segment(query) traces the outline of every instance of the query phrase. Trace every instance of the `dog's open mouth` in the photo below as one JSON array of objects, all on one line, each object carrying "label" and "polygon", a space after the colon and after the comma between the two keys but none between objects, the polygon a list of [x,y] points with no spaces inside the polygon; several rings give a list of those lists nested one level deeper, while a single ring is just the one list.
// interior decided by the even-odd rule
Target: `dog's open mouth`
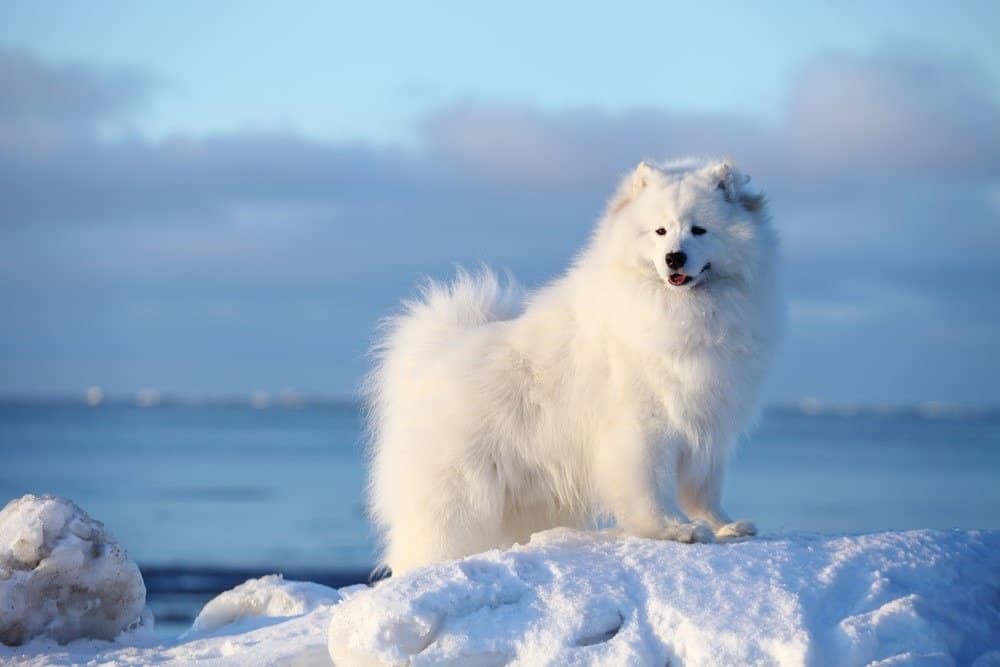
[{"label": "dog's open mouth", "polygon": [[690,276],[683,274],[679,273],[675,273],[670,275],[668,279],[670,283],[675,286],[681,286],[686,284],[692,280]]},{"label": "dog's open mouth", "polygon": [[[669,275],[668,280],[669,283],[674,286],[683,286],[690,283],[695,279],[692,276],[684,273],[674,273]],[[699,277],[711,268],[711,263],[706,263],[699,273],[694,277]]]}]

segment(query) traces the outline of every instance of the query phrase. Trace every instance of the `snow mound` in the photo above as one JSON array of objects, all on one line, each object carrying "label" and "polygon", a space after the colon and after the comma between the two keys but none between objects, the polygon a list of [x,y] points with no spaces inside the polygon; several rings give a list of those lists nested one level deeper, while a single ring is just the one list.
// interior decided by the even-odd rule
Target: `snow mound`
[{"label": "snow mound", "polygon": [[15,646],[36,637],[48,637],[62,644],[80,638],[113,639],[125,630],[152,626],[152,616],[145,607],[146,590],[139,570],[115,539],[73,502],[59,497],[26,495],[7,504],[0,513],[0,643]]},{"label": "snow mound", "polygon": [[[25,666],[92,665],[322,666],[398,664],[414,665],[703,665],[757,664],[812,665],[1000,665],[1000,532],[919,531],[852,536],[781,535],[728,544],[685,545],[558,529],[536,535],[529,545],[424,568],[370,587],[354,586],[339,590],[270,576],[245,583],[209,602],[187,636],[166,642],[122,636],[111,642],[82,639],[61,646],[43,636],[16,647],[0,645],[0,664]],[[0,589],[0,609],[6,604],[5,590]],[[5,550],[10,542],[0,527]]]},{"label": "snow mound", "polygon": [[0,665],[16,665],[20,667],[48,667],[86,665],[113,665],[117,667],[178,666],[203,665],[207,667],[329,667],[331,662],[326,644],[326,633],[334,604],[368,587],[360,585],[337,590],[313,583],[286,581],[275,575],[246,582],[216,597],[206,605],[192,629],[174,641],[110,642],[79,640],[63,646],[39,639],[16,648],[0,647]]},{"label": "snow mound", "polygon": [[[226,628],[234,631],[248,629],[248,621],[298,616],[308,613],[322,605],[331,605],[339,602],[341,595],[336,589],[309,582],[285,581],[282,576],[277,574],[249,580],[228,591],[222,593],[207,603],[194,621],[192,627],[181,637],[186,639],[205,635]],[[234,624],[239,624],[234,628],[228,628]],[[261,623],[252,623],[259,627]]]},{"label": "snow mound", "polygon": [[535,535],[529,545],[423,568],[354,595],[333,609],[327,644],[335,664],[483,665],[726,664],[914,664],[994,664],[1000,642],[1000,533],[923,531],[850,536],[786,535],[734,543],[686,545],[558,529]]}]

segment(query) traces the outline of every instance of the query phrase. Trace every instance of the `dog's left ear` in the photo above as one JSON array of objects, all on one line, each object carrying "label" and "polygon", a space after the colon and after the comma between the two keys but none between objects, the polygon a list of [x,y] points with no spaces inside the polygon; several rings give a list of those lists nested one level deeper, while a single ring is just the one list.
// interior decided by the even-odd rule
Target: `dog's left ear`
[{"label": "dog's left ear", "polygon": [[616,213],[633,201],[646,186],[654,169],[647,161],[641,161],[634,170],[633,172],[624,178],[617,192],[610,202],[608,208],[610,213]]},{"label": "dog's left ear", "polygon": [[731,161],[726,160],[714,171],[713,176],[717,182],[716,187],[727,201],[738,204],[745,210],[752,213],[756,213],[762,210],[766,202],[765,196],[761,193],[753,193],[745,192],[742,187],[750,181],[750,176],[740,173]]}]

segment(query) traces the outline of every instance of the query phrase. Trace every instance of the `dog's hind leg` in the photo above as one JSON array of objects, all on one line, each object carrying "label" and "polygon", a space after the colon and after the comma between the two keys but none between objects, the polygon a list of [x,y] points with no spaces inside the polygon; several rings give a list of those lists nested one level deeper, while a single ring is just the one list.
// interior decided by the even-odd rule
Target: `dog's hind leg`
[{"label": "dog's hind leg", "polygon": [[695,455],[685,451],[679,458],[678,467],[678,497],[681,507],[690,518],[707,522],[715,532],[716,539],[722,539],[744,537],[755,535],[757,530],[753,523],[745,520],[733,521],[722,508],[722,490],[725,471],[725,460],[723,456]]},{"label": "dog's hind leg", "polygon": [[502,491],[493,477],[472,473],[460,467],[452,475],[439,479],[435,486],[421,488],[422,493],[411,496],[388,524],[385,561],[396,575],[426,564],[462,557],[492,548],[508,546],[501,533],[502,506],[503,502]]}]

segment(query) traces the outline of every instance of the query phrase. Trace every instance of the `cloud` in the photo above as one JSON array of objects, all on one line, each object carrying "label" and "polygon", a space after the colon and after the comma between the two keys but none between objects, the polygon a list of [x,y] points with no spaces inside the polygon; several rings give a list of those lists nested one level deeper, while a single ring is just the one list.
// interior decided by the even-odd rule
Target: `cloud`
[{"label": "cloud", "polygon": [[1000,169],[1000,110],[991,93],[990,83],[971,67],[960,62],[935,60],[923,55],[882,52],[868,57],[839,53],[820,56],[806,66],[792,88],[787,116],[788,142],[794,163],[813,172],[856,175],[876,172],[930,176],[947,179],[995,177]]},{"label": "cloud", "polygon": [[[763,181],[795,194],[865,182],[878,172],[878,183],[918,178],[986,182],[1000,174],[1000,112],[980,74],[957,63],[883,52],[865,57],[846,54],[824,54],[806,65],[791,87],[786,114],[773,124],[741,115],[682,113],[653,109],[608,113],[587,109],[549,110],[466,102],[431,113],[420,126],[421,147],[417,151],[320,142],[288,132],[242,131],[224,135],[178,136],[155,142],[134,137],[108,141],[100,132],[102,124],[133,112],[156,91],[155,78],[134,70],[48,65],[23,53],[0,50],[0,75],[11,92],[0,105],[0,135],[16,137],[0,144],[0,211],[6,221],[72,218],[79,220],[146,217],[152,212],[216,212],[233,203],[317,203],[377,205],[388,191],[406,199],[476,192],[564,196],[597,190],[611,192],[613,179],[640,159],[692,154],[733,155]],[[19,143],[46,144],[44,155],[26,155],[18,151]]]},{"label": "cloud", "polygon": [[82,141],[87,141],[104,123],[125,117],[135,112],[157,87],[157,79],[135,68],[98,68],[82,65],[51,65],[21,51],[0,47],[0,88],[5,92],[0,98],[0,149],[27,159],[33,158],[44,159],[50,155],[49,151],[63,151]]},{"label": "cloud", "polygon": [[135,139],[109,143],[93,135],[79,137],[58,147],[50,145],[44,160],[12,153],[0,157],[0,213],[8,221],[70,220],[74,221],[154,218],[180,214],[216,213],[237,202],[335,202],[349,204],[372,199],[379,187],[391,182],[394,188],[412,192],[421,178],[405,161],[366,147],[334,147],[316,143],[294,135],[259,132],[244,132],[204,138],[176,137],[153,143]]},{"label": "cloud", "polygon": [[548,111],[526,108],[468,104],[445,109],[429,117],[423,128],[431,149],[463,170],[523,187],[574,184],[590,186],[607,178],[610,166],[620,170],[637,158],[700,154],[732,154],[772,180],[804,187],[831,186],[873,178],[881,182],[924,177],[983,182],[1000,176],[1000,109],[984,76],[966,63],[936,60],[925,55],[882,51],[867,56],[839,53],[824,54],[809,62],[791,84],[785,110],[776,122],[768,123],[739,115],[679,113],[653,109],[612,114],[588,110]]},{"label": "cloud", "polygon": [[[0,295],[16,326],[0,332],[0,391],[95,383],[103,371],[121,385],[232,390],[259,372],[279,386],[347,392],[360,373],[371,325],[423,274],[446,276],[455,263],[487,262],[509,268],[530,285],[558,272],[586,237],[617,177],[642,158],[732,154],[771,196],[776,223],[783,235],[794,318],[785,365],[779,370],[772,395],[885,399],[895,389],[914,398],[953,398],[1000,391],[987,377],[1000,369],[989,335],[1000,323],[994,289],[1000,282],[999,115],[987,81],[963,64],[899,53],[825,54],[808,63],[790,86],[786,111],[776,119],[644,109],[610,113],[585,108],[556,110],[468,102],[441,109],[423,120],[417,149],[323,142],[293,133],[251,130],[153,141],[105,128],[126,121],[154,99],[157,78],[135,70],[52,65],[10,50],[0,52],[0,82],[15,93],[0,100]],[[861,350],[848,356],[830,354],[837,341],[850,341]],[[961,372],[981,380],[962,387]]]},{"label": "cloud", "polygon": [[423,135],[430,158],[457,174],[489,184],[499,184],[522,189],[549,191],[553,188],[565,190],[600,188],[609,191],[614,179],[641,159],[662,159],[667,156],[698,154],[722,154],[757,155],[765,154],[768,131],[754,120],[733,115],[711,114],[687,114],[650,110],[608,113],[584,109],[557,111],[543,111],[532,108],[475,104],[461,104],[430,115],[423,125]]}]

